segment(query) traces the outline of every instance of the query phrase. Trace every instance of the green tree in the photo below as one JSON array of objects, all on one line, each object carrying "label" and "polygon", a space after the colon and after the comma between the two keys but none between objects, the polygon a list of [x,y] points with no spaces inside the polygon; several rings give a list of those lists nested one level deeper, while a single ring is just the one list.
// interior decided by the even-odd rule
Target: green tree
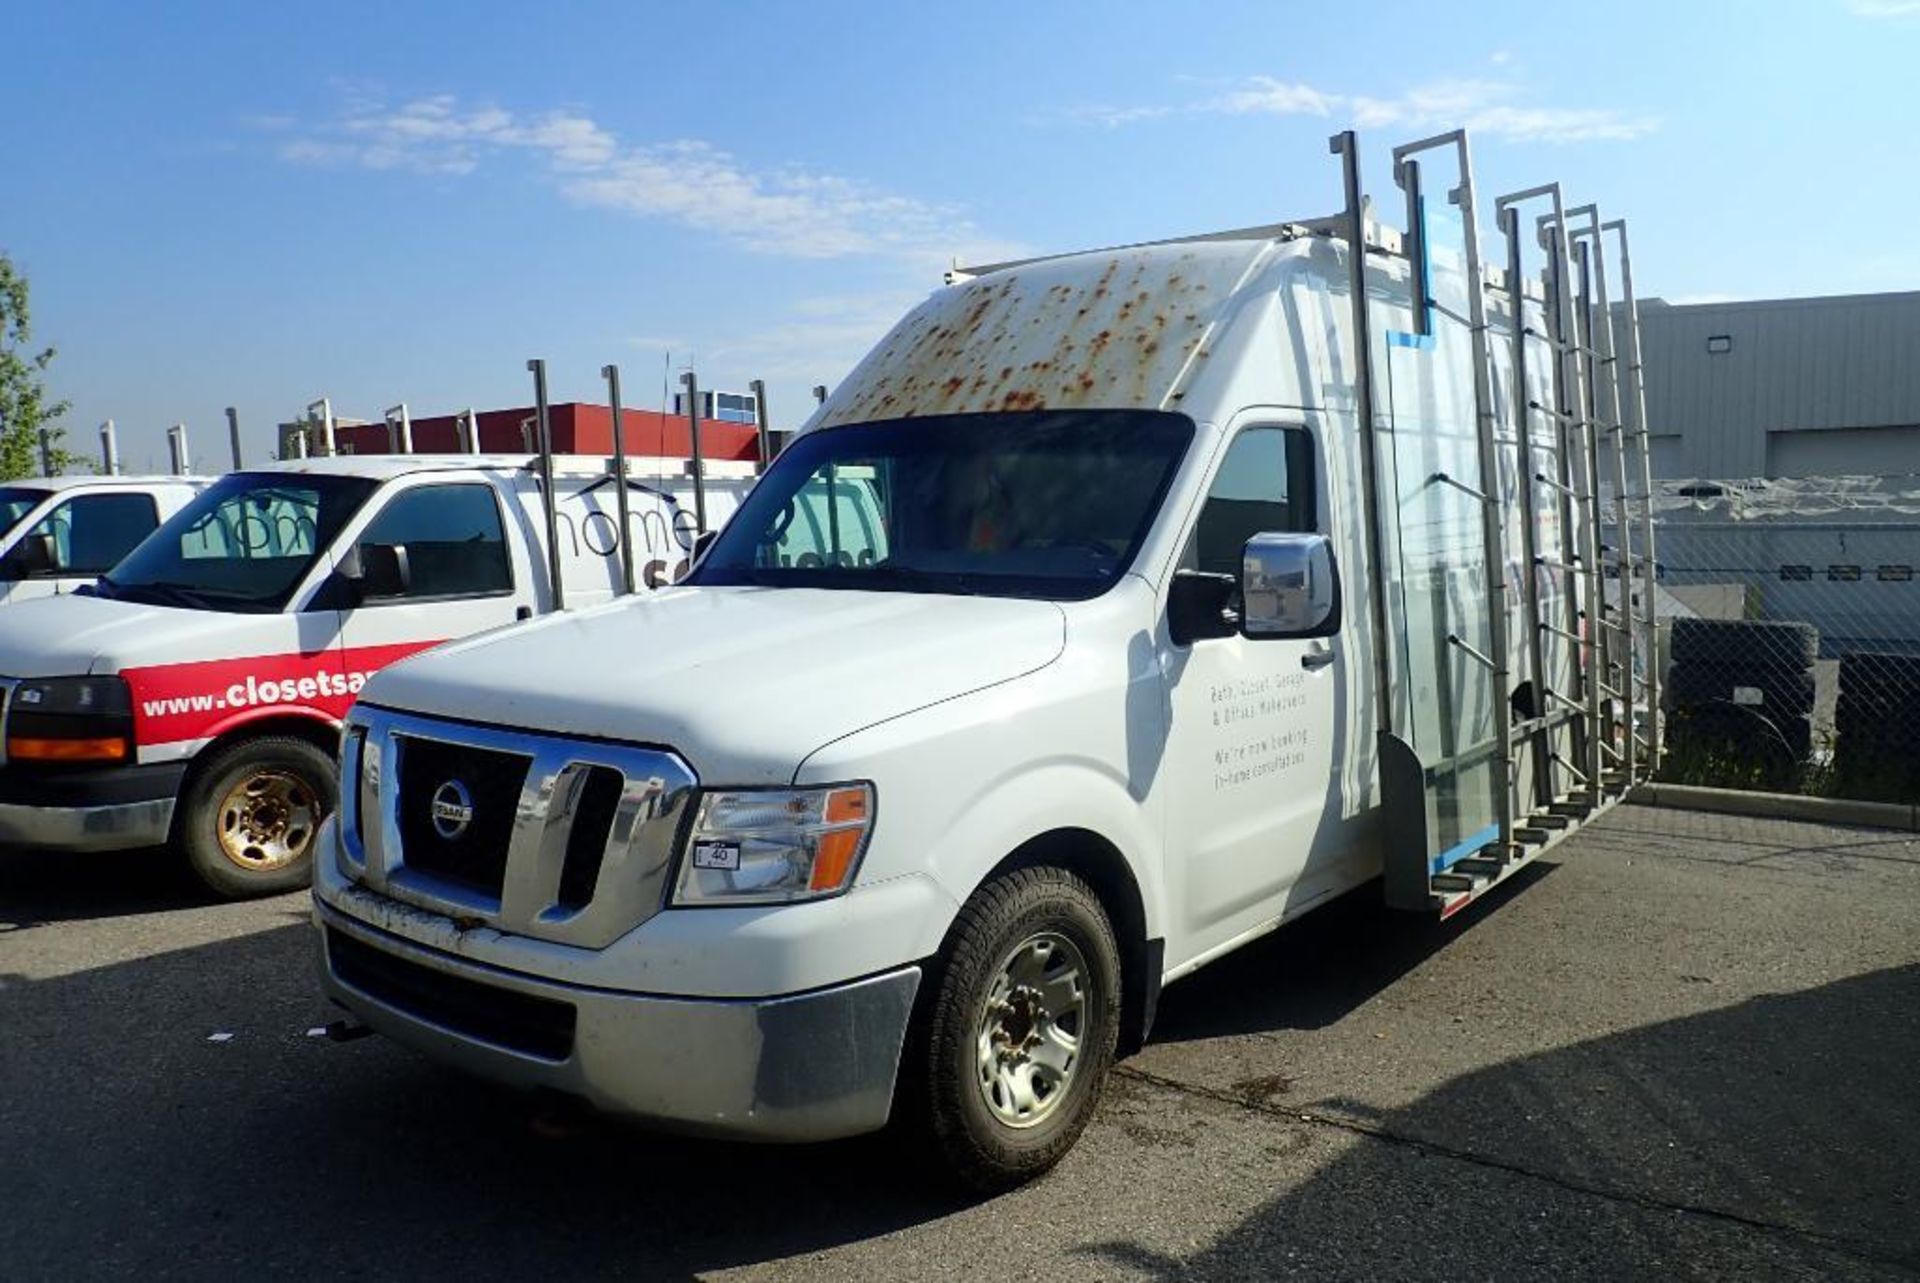
[{"label": "green tree", "polygon": [[0,252],[0,482],[41,473],[40,430],[47,429],[52,437],[52,461],[56,472],[79,460],[63,448],[65,429],[57,422],[69,409],[69,401],[49,401],[42,377],[55,356],[55,348],[32,352],[28,283],[5,254]]}]

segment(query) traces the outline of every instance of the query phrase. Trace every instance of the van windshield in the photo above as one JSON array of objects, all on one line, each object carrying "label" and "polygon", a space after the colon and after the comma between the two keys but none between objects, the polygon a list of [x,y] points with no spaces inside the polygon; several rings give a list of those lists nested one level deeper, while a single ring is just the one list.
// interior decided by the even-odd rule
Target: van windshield
[{"label": "van windshield", "polygon": [[957,415],[885,421],[819,430],[797,438],[754,487],[687,582],[710,585],[754,585],[1085,599],[1101,594],[1133,563],[1194,431],[1183,415],[1149,411],[1108,410]]},{"label": "van windshield", "polygon": [[250,613],[273,613],[283,610],[319,554],[372,493],[378,483],[365,478],[300,474],[234,473],[221,478],[161,526],[98,582],[96,590],[101,596],[197,609]]},{"label": "van windshield", "polygon": [[5,536],[30,512],[48,497],[49,491],[12,487],[0,487],[0,537]]}]

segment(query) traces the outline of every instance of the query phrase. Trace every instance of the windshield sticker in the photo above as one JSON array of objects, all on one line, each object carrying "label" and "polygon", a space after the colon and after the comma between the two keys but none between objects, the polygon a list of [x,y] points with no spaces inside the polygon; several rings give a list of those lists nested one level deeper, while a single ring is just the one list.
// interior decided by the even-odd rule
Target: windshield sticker
[{"label": "windshield sticker", "polygon": [[695,868],[734,871],[739,870],[741,849],[738,841],[703,841],[695,842],[693,853],[693,864]]}]

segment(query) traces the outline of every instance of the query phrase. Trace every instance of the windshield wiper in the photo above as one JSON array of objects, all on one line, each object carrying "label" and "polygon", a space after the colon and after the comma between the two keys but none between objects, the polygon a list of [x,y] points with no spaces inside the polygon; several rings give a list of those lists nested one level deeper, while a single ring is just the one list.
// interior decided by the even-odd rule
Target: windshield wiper
[{"label": "windshield wiper", "polygon": [[194,586],[161,581],[136,584],[113,585],[117,594],[123,596],[137,593],[150,594],[158,604],[176,605],[191,609],[208,609],[209,603],[206,591]]}]

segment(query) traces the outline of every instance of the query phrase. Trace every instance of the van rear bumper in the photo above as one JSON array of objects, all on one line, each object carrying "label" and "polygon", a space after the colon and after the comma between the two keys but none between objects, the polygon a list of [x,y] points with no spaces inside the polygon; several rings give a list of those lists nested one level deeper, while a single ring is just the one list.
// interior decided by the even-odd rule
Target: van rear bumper
[{"label": "van rear bumper", "polygon": [[699,999],[642,995],[554,982],[479,964],[410,943],[315,900],[315,919],[322,938],[321,979],[329,996],[375,1030],[474,1074],[513,1086],[554,1090],[673,1131],[760,1141],[816,1141],[875,1131],[887,1122],[909,1017],[922,973],[916,965],[802,994],[746,999]]},{"label": "van rear bumper", "polygon": [[168,840],[178,790],[186,770],[185,762],[73,771],[28,771],[15,764],[0,769],[0,846],[81,852],[117,850],[159,845]]}]

